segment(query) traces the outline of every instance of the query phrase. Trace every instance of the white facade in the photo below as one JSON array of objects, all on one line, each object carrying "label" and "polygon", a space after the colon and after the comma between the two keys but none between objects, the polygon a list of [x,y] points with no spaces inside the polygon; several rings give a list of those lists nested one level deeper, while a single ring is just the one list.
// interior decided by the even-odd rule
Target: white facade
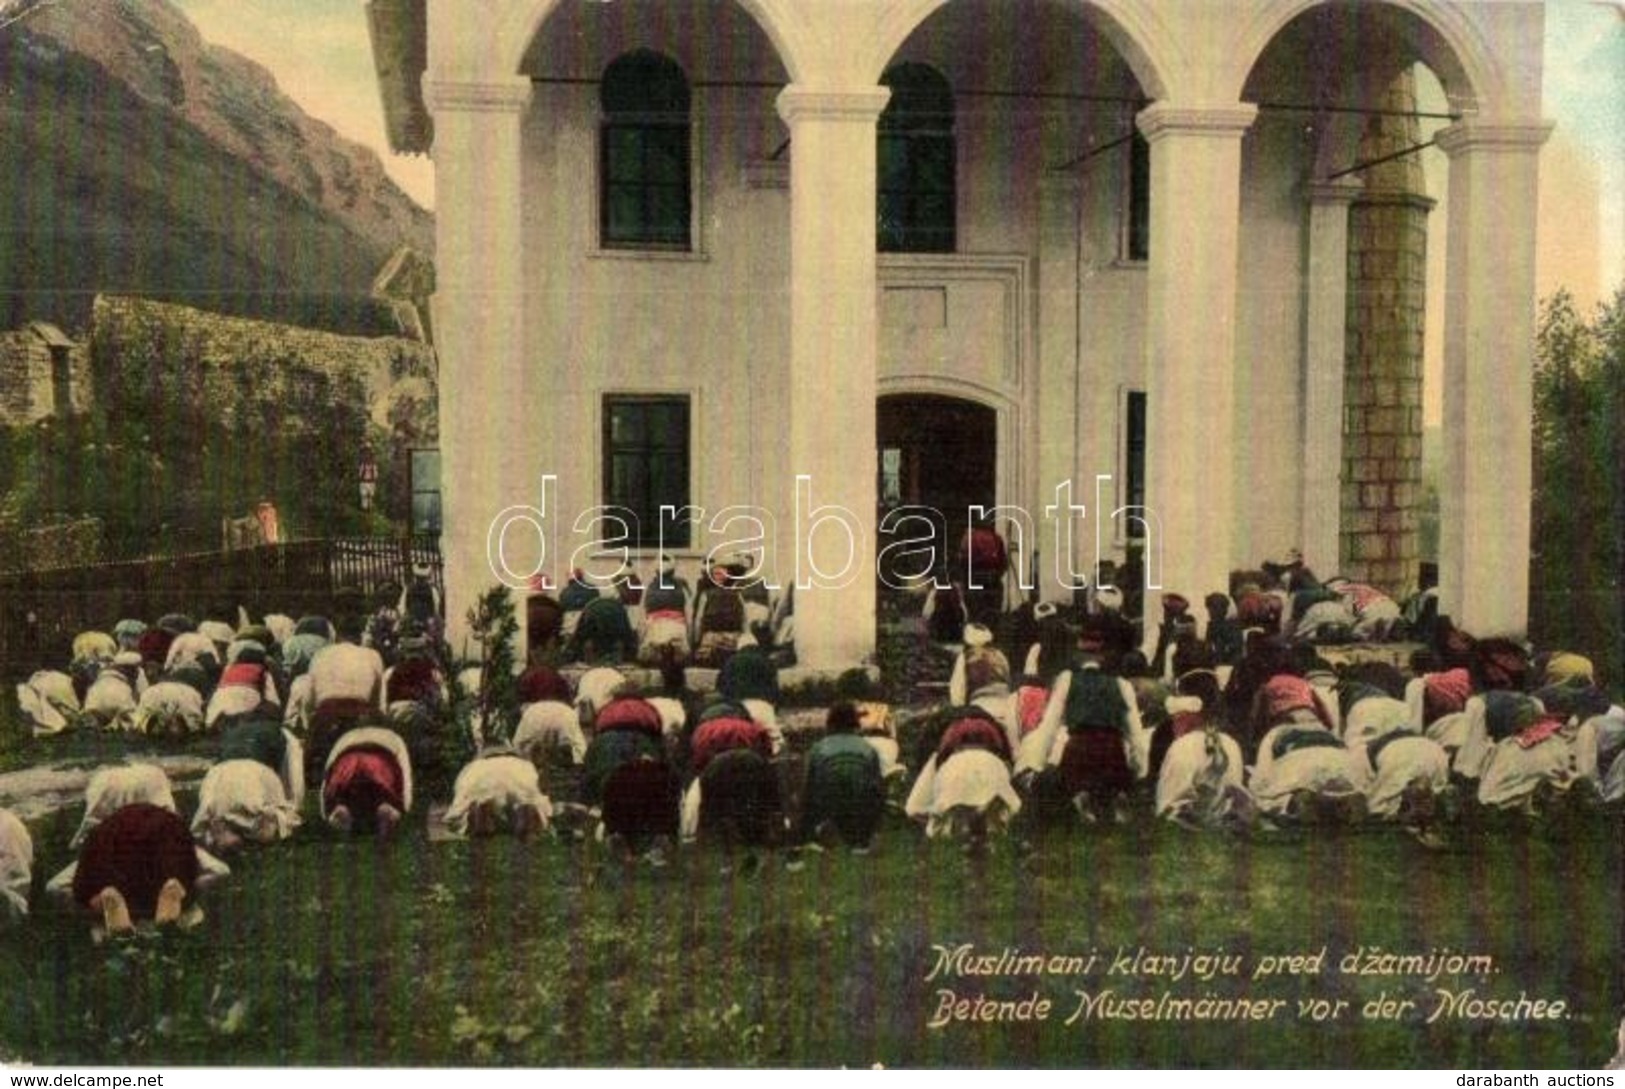
[{"label": "white facade", "polygon": [[[1549,128],[1540,118],[1542,15],[1539,3],[1073,0],[674,0],[658,3],[488,0],[475,20],[461,0],[428,0],[424,100],[433,117],[437,189],[438,330],[449,618],[455,627],[478,591],[494,582],[491,526],[516,505],[539,509],[550,545],[540,555],[533,526],[514,523],[502,543],[511,576],[567,574],[573,549],[603,534],[572,532],[579,512],[605,501],[606,397],[675,394],[688,404],[688,500],[712,515],[744,504],[772,515],[759,548],[778,583],[851,569],[846,586],[797,590],[797,652],[812,667],[851,665],[873,649],[877,398],[891,394],[946,394],[994,411],[994,500],[1031,512],[1044,596],[1066,596],[1065,575],[1092,571],[1098,534],[1112,559],[1122,534],[1097,511],[1096,476],[1111,475],[1106,511],[1121,504],[1125,391],[1146,393],[1145,478],[1154,583],[1193,597],[1227,586],[1228,572],[1299,544],[1323,574],[1336,565],[1347,204],[1359,182],[1324,180],[1354,159],[1361,116],[1314,106],[1369,107],[1401,66],[1423,63],[1439,78],[1458,117],[1438,139],[1450,159],[1441,591],[1444,609],[1475,633],[1521,631],[1526,623],[1537,156]],[[686,249],[605,248],[600,235],[601,76],[612,60],[645,49],[676,61],[690,84],[691,234]],[[953,253],[876,253],[876,141],[889,67],[928,64],[954,89],[955,231]],[[1127,257],[1129,134],[1137,129],[1150,143],[1148,256]],[[810,477],[811,502],[850,510],[866,538],[855,565],[833,525],[797,532],[797,477]],[[741,522],[701,529],[679,556],[687,566],[755,531]],[[1072,481],[1071,543],[1057,550],[1057,486]]]}]

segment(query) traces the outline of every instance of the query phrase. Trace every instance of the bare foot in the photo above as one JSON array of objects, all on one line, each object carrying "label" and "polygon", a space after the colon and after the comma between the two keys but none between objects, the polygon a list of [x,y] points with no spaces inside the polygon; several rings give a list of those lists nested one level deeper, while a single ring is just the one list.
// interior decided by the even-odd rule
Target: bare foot
[{"label": "bare foot", "polygon": [[131,919],[127,903],[121,892],[110,885],[90,900],[91,908],[102,913],[102,924],[109,936],[119,936],[133,933],[135,928]]},{"label": "bare foot", "polygon": [[185,888],[179,880],[171,878],[165,882],[160,891],[153,920],[160,926],[176,922],[180,918],[187,893]]},{"label": "bare foot", "polygon": [[513,819],[514,832],[521,841],[527,841],[541,830],[543,824],[540,814],[533,806],[526,805],[518,808]]},{"label": "bare foot", "polygon": [[382,841],[391,838],[402,818],[401,812],[395,807],[386,803],[379,806],[375,813],[376,832],[378,839]]}]

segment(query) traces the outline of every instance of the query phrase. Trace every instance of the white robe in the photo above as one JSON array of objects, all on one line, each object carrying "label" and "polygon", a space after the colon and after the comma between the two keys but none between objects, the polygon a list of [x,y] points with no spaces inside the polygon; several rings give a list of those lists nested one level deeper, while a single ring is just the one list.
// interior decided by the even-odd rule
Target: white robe
[{"label": "white robe", "polygon": [[145,803],[178,813],[170,783],[162,767],[150,764],[129,764],[101,769],[92,776],[86,788],[86,810],[78,829],[70,842],[70,848],[77,850],[92,830],[119,809],[132,804]]},{"label": "white robe", "polygon": [[687,712],[681,701],[670,697],[652,696],[645,699],[655,709],[661,718],[663,736],[668,739],[674,739],[680,736],[686,726]]},{"label": "white robe", "polygon": [[296,623],[294,619],[283,614],[267,614],[263,620],[263,625],[271,634],[274,640],[279,646],[287,641],[296,632]]},{"label": "white robe", "polygon": [[[1345,725],[1342,719],[1341,703],[1338,697],[1336,676],[1326,677],[1311,677],[1310,681],[1317,704],[1326,712],[1332,724],[1333,732],[1340,737],[1345,737]],[[1223,680],[1219,690],[1223,690]]]},{"label": "white robe", "polygon": [[1447,714],[1440,717],[1426,727],[1425,736],[1437,743],[1452,755],[1460,749],[1467,736],[1468,716],[1464,711]]},{"label": "white robe", "polygon": [[1344,724],[1342,739],[1350,747],[1367,744],[1390,733],[1411,730],[1411,714],[1405,702],[1387,697],[1371,696],[1360,700],[1352,707]]},{"label": "white robe", "polygon": [[274,828],[276,840],[287,838],[300,823],[297,801],[290,798],[283,778],[260,761],[246,758],[223,761],[211,766],[200,787],[198,807],[191,826],[195,836],[201,837],[215,820],[223,821],[241,833],[254,834],[264,819]]},{"label": "white robe", "polygon": [[180,722],[184,734],[200,732],[205,722],[204,705],[201,693],[191,685],[175,681],[161,681],[150,686],[142,696],[134,716],[133,728],[140,733],[151,733],[156,725]]},{"label": "white robe", "polygon": [[948,818],[954,809],[962,807],[992,815],[1013,815],[1019,811],[1022,803],[1011,783],[1010,769],[997,755],[984,749],[968,748],[954,753],[939,767],[934,755],[922,770],[905,804],[905,814],[911,818],[926,821],[927,836],[936,837],[949,832]]},{"label": "white robe", "polygon": [[205,713],[205,726],[212,729],[221,717],[248,713],[267,703],[280,708],[280,700],[274,679],[267,670],[260,685],[255,687],[235,684],[218,686],[212,695]]},{"label": "white robe", "polygon": [[[1379,750],[1377,764],[1366,789],[1368,814],[1381,819],[1393,819],[1398,816],[1404,792],[1412,781],[1421,778],[1435,793],[1449,785],[1450,777],[1450,759],[1444,748],[1433,740],[1420,736],[1403,736],[1390,741]],[[1368,747],[1363,745],[1351,750],[1353,755],[1369,764]]]},{"label": "white robe", "polygon": [[195,631],[178,634],[171,643],[166,656],[163,668],[165,672],[169,672],[182,665],[195,665],[202,666],[204,659],[209,659],[218,665],[220,660],[219,652],[214,642],[208,636]]},{"label": "white robe", "polygon": [[308,673],[304,673],[290,681],[289,697],[283,713],[283,721],[286,726],[301,733],[308,733],[311,719],[315,710],[312,698],[312,682]]},{"label": "white robe", "polygon": [[84,702],[84,712],[99,720],[106,729],[132,729],[139,696],[146,686],[141,685],[140,689],[121,673],[111,669],[104,669],[97,677],[88,690]]},{"label": "white robe", "polygon": [[520,755],[532,761],[560,749],[568,751],[573,765],[581,765],[587,749],[587,740],[581,726],[577,710],[569,705],[552,700],[543,700],[526,706],[515,729],[512,744]]},{"label": "white robe", "polygon": [[1625,799],[1625,712],[1615,706],[1607,714],[1588,719],[1595,753],[1592,762],[1606,758],[1607,766],[1598,765],[1596,773],[1604,802],[1614,802]]},{"label": "white robe", "polygon": [[541,792],[537,770],[533,763],[519,755],[502,754],[478,757],[462,769],[455,782],[453,800],[443,819],[447,827],[457,835],[466,837],[469,812],[475,805],[492,802],[510,817],[521,808],[530,808],[536,813],[543,828],[552,819],[553,810],[549,799]]},{"label": "white robe", "polygon": [[1352,630],[1356,620],[1352,611],[1344,600],[1322,601],[1310,606],[1298,620],[1295,629],[1296,638],[1303,639],[1311,637],[1322,625],[1337,624],[1346,626]]},{"label": "white robe", "polygon": [[[1210,758],[1207,748],[1207,736],[1204,730],[1195,730],[1175,740],[1166,751],[1156,787],[1155,811],[1158,816],[1167,816],[1180,807],[1189,803],[1196,796],[1198,786],[1211,777]],[[1227,734],[1219,733],[1217,737],[1226,764],[1215,785],[1224,788],[1244,789],[1245,763],[1239,744]]]},{"label": "white robe", "polygon": [[316,707],[329,700],[353,700],[374,702],[380,700],[384,670],[382,658],[376,650],[351,643],[332,643],[319,650],[311,660],[308,674],[311,679],[311,698]]},{"label": "white robe", "polygon": [[1486,704],[1482,695],[1469,697],[1458,732],[1461,740],[1454,757],[1453,766],[1454,772],[1468,779],[1479,779],[1490,761],[1495,745],[1489,735],[1486,720]]},{"label": "white robe", "polygon": [[235,640],[236,634],[231,625],[222,621],[212,620],[204,620],[198,624],[198,633],[210,639],[214,644],[219,652]]},{"label": "white robe", "polygon": [[678,662],[686,661],[690,653],[689,622],[686,615],[658,616],[644,619],[639,626],[639,635],[638,661],[649,666],[657,666],[663,661],[665,649],[670,647]]},{"label": "white robe", "polygon": [[864,734],[862,739],[874,749],[880,759],[882,777],[887,779],[904,774],[907,770],[900,762],[900,746],[898,741],[890,736],[875,734]]},{"label": "white robe", "polygon": [[583,674],[577,684],[576,697],[578,706],[583,703],[588,705],[594,717],[604,709],[613,699],[617,691],[627,683],[627,678],[618,670],[608,667],[596,667]]},{"label": "white robe", "polygon": [[31,675],[28,681],[16,687],[20,710],[32,723],[33,737],[46,736],[62,732],[72,726],[81,709],[71,676],[64,672],[41,670]]},{"label": "white robe", "polygon": [[32,878],[33,846],[30,835],[22,821],[8,810],[0,809],[0,910],[0,922],[4,922],[7,917],[20,918],[28,915],[28,897]]},{"label": "white robe", "polygon": [[768,735],[772,755],[777,756],[782,752],[785,742],[783,730],[778,720],[775,706],[764,700],[749,698],[739,701],[752,720],[764,728]]},{"label": "white robe", "polygon": [[1514,736],[1504,739],[1490,749],[1479,776],[1478,799],[1482,805],[1500,808],[1514,806],[1526,799],[1544,782],[1558,789],[1567,789],[1577,780],[1572,739],[1555,733],[1528,748],[1521,747]]},{"label": "white robe", "polygon": [[1266,733],[1259,746],[1257,760],[1248,786],[1262,811],[1274,814],[1284,812],[1299,790],[1336,797],[1362,793],[1371,775],[1362,753],[1356,755],[1343,746],[1313,746],[1294,749],[1278,759],[1273,754],[1274,743],[1285,730],[1325,729],[1299,721],[1281,724]]}]

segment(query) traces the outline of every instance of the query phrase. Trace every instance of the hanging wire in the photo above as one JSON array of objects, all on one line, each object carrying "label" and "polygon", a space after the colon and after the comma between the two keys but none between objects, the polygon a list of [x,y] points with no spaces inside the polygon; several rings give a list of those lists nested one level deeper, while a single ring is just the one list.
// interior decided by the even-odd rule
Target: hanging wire
[{"label": "hanging wire", "polygon": [[1436,141],[1431,139],[1425,142],[1407,147],[1391,153],[1358,163],[1329,175],[1323,182],[1334,181],[1347,175],[1359,172],[1371,167],[1411,155],[1436,145]]}]

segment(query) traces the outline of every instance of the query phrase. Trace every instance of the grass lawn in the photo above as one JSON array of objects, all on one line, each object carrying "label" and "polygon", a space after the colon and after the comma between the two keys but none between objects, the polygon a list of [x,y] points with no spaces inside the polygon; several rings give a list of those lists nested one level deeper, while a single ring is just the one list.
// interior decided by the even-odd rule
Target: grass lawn
[{"label": "grass lawn", "polygon": [[[204,894],[209,918],[197,930],[93,947],[83,919],[35,899],[36,915],[0,940],[0,1055],[39,1063],[524,1065],[1253,1066],[1598,1067],[1612,1052],[1621,1010],[1621,839],[1616,819],[1598,814],[1560,826],[1465,828],[1453,848],[1433,852],[1389,830],[1223,840],[1156,825],[1047,833],[1025,854],[1003,841],[984,857],[921,839],[900,821],[886,828],[873,855],[813,854],[799,872],[767,854],[756,872],[722,874],[716,851],[685,849],[664,870],[609,861],[597,847],[551,841],[429,842],[419,813],[395,843],[341,842],[307,828],[286,844],[236,859],[232,879]],[[1276,1016],[1259,1022],[1076,1020],[1077,991],[1133,998],[1227,996],[1285,1000]],[[1099,959],[1079,974],[929,977],[944,944],[996,955],[1006,948]],[[1343,956],[1360,949],[1425,954],[1436,949],[1494,958],[1490,975],[1354,976],[1338,972]],[[1111,972],[1120,947],[1157,954],[1224,951],[1238,974],[1177,980]],[[1564,1000],[1559,1020],[1434,1019],[1440,989],[1484,998]],[[1048,1020],[933,1026],[947,989],[958,999],[1048,997]],[[63,863],[77,812],[67,809],[35,826],[40,886]],[[1303,974],[1251,979],[1267,954],[1316,954],[1325,946],[1325,962],[1295,965]],[[1364,1019],[1362,1008],[1381,995],[1418,1004],[1396,1021]],[[1299,999],[1347,1000],[1342,1016],[1323,1022],[1299,1016]]]}]

